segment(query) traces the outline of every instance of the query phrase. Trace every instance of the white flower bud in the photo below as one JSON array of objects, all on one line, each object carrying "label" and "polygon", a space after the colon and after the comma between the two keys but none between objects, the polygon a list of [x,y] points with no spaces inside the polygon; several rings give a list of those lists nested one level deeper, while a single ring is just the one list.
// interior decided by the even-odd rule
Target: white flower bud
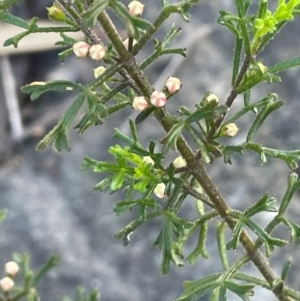
[{"label": "white flower bud", "polygon": [[138,16],[142,15],[144,7],[144,6],[141,2],[137,1],[131,1],[128,6],[129,12],[130,14],[134,16]]},{"label": "white flower bud", "polygon": [[90,47],[89,52],[90,57],[94,60],[102,60],[105,55],[106,51],[104,46],[100,44],[95,44]]},{"label": "white flower bud", "polygon": [[133,105],[132,103],[134,109],[138,111],[141,111],[148,107],[149,105],[145,98],[142,96],[136,96],[133,101]]},{"label": "white flower bud", "polygon": [[149,156],[145,156],[144,158],[143,156],[143,162],[146,162],[148,164],[154,165],[154,163],[153,159]]},{"label": "white flower bud", "polygon": [[69,91],[73,90],[73,87],[66,87],[66,90],[70,90]]},{"label": "white flower bud", "polygon": [[169,77],[166,82],[165,85],[167,88],[169,93],[172,94],[176,92],[180,89],[182,84],[181,83],[181,82],[178,78],[174,77]]},{"label": "white flower bud", "polygon": [[103,73],[107,70],[106,69],[104,66],[100,66],[95,69],[94,70],[94,77],[97,78]]},{"label": "white flower bud", "polygon": [[[129,40],[128,37],[127,39],[123,41],[123,44],[128,51]],[[138,42],[134,39],[133,42],[133,46]]]},{"label": "white flower bud", "polygon": [[210,94],[206,99],[207,104],[208,103],[214,101],[217,105],[219,102],[219,101],[218,97],[214,94]]},{"label": "white flower bud", "polygon": [[73,51],[76,56],[80,58],[85,58],[87,55],[89,51],[90,45],[83,41],[79,41],[73,45]]},{"label": "white flower bud", "polygon": [[154,192],[154,193],[158,198],[162,198],[166,197],[165,193],[165,189],[166,187],[164,183],[160,183],[155,187]]},{"label": "white flower bud", "polygon": [[12,261],[5,263],[5,272],[9,275],[14,276],[18,273],[19,269],[19,267],[17,263],[13,261]]},{"label": "white flower bud", "polygon": [[158,107],[162,107],[166,104],[167,100],[167,98],[165,94],[163,92],[159,91],[155,91],[151,94],[150,99],[150,101],[153,106]]},{"label": "white flower bud", "polygon": [[227,137],[233,137],[237,134],[238,130],[238,128],[234,123],[230,123],[226,125],[225,125],[222,130],[222,134]]},{"label": "white flower bud", "polygon": [[177,168],[181,168],[186,166],[187,165],[185,159],[182,157],[180,156],[176,158],[173,162],[173,163],[176,169]]},{"label": "white flower bud", "polygon": [[0,285],[3,291],[6,292],[10,291],[12,289],[14,285],[14,281],[9,277],[5,277],[0,280]]}]

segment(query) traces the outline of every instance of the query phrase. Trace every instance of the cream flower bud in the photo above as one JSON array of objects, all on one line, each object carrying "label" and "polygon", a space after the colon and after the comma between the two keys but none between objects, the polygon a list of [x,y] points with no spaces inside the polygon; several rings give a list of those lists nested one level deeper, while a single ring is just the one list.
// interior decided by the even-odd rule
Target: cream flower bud
[{"label": "cream flower bud", "polygon": [[90,57],[94,60],[99,60],[103,59],[104,56],[106,51],[104,46],[100,44],[95,44],[90,47],[89,52]]},{"label": "cream flower bud", "polygon": [[12,289],[14,285],[14,281],[9,277],[5,277],[0,280],[0,285],[3,291],[6,292],[10,291]]},{"label": "cream flower bud", "polygon": [[103,73],[107,70],[106,69],[104,66],[100,66],[95,69],[94,70],[94,77],[97,78]]},{"label": "cream flower bud", "polygon": [[147,163],[148,164],[154,165],[154,163],[153,159],[149,156],[145,156],[144,158],[143,156],[143,162]]},{"label": "cream flower bud", "polygon": [[169,77],[166,82],[165,85],[167,88],[169,93],[172,94],[178,91],[181,87],[181,82],[178,78],[174,77]]},{"label": "cream flower bud", "polygon": [[82,58],[86,57],[89,51],[90,45],[83,41],[78,41],[80,42],[76,42],[73,46],[73,51],[76,56],[80,58]]},{"label": "cream flower bud", "polygon": [[210,94],[206,99],[207,104],[208,103],[211,102],[215,102],[217,105],[219,102],[219,101],[218,97],[214,94]]},{"label": "cream flower bud", "polygon": [[163,92],[159,91],[155,91],[151,94],[150,99],[150,101],[153,106],[158,107],[162,107],[166,104],[167,100],[167,98],[165,94]]},{"label": "cream flower bud", "polygon": [[155,187],[154,192],[154,193],[158,198],[162,198],[166,197],[165,193],[165,189],[166,187],[164,183],[160,183]]},{"label": "cream flower bud", "polygon": [[[123,44],[128,51],[129,40],[128,37],[127,39],[123,41]],[[138,42],[134,39],[133,42],[133,46]]]},{"label": "cream flower bud", "polygon": [[182,157],[180,156],[176,158],[173,162],[173,163],[176,169],[177,168],[181,168],[186,166],[187,165],[185,159]]},{"label": "cream flower bud", "polygon": [[64,89],[71,91],[73,90],[73,87],[67,87]]},{"label": "cream flower bud", "polygon": [[137,1],[131,1],[128,6],[129,12],[130,14],[134,16],[138,16],[142,15],[144,7],[144,6],[141,2]]},{"label": "cream flower bud", "polygon": [[146,100],[143,96],[138,96],[134,98],[133,103],[133,105],[132,103],[134,109],[138,111],[142,111],[149,106],[148,102]]},{"label": "cream flower bud", "polygon": [[5,272],[9,275],[14,276],[18,273],[19,269],[19,267],[17,263],[13,261],[12,261],[5,263]]},{"label": "cream flower bud", "polygon": [[230,123],[226,125],[225,125],[222,130],[222,134],[227,137],[233,137],[237,134],[238,130],[238,128],[234,123]]}]

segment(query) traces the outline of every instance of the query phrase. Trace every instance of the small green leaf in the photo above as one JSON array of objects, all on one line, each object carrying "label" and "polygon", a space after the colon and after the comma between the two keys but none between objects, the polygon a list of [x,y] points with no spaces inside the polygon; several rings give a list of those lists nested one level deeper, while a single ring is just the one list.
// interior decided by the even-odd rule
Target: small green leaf
[{"label": "small green leaf", "polygon": [[163,251],[163,256],[161,268],[162,274],[164,275],[168,274],[170,267],[170,263],[172,259],[172,235],[171,226],[169,220],[166,218],[164,222],[163,228],[162,230],[161,243]]},{"label": "small green leaf", "polygon": [[290,240],[294,242],[295,244],[299,245],[300,243],[300,226],[292,221],[287,219],[283,217],[282,216],[282,220],[286,225],[289,228],[290,232]]},{"label": "small green leaf", "polygon": [[209,117],[213,117],[214,115],[214,110],[209,108],[201,107],[199,108],[188,116],[186,119],[187,124],[188,123],[191,123],[199,121],[202,119]]},{"label": "small green leaf", "polygon": [[50,269],[58,265],[59,263],[59,258],[55,256],[52,256],[39,270],[34,277],[32,282],[32,286],[36,286],[39,282],[45,275]]},{"label": "small green leaf", "polygon": [[261,239],[264,241],[266,247],[267,255],[267,256],[271,255],[269,253],[270,249],[272,251],[274,248],[274,246],[283,247],[287,245],[288,243],[288,241],[276,238],[271,237],[268,233],[263,230],[259,225],[252,220],[248,218],[247,217],[245,222],[248,227]]},{"label": "small green leaf", "polygon": [[242,300],[246,301],[250,301],[249,296],[253,296],[254,294],[254,290],[253,290],[255,286],[254,284],[241,284],[234,282],[230,280],[226,280],[225,282],[225,286],[226,288],[234,293],[239,296]]},{"label": "small green leaf", "polygon": [[206,222],[207,223],[203,223],[200,227],[199,235],[197,244],[193,251],[188,255],[187,260],[192,264],[194,264],[196,261],[199,255],[206,259],[209,258],[209,255],[206,248],[206,241],[208,233],[208,223]]},{"label": "small green leaf", "polygon": [[140,200],[135,200],[137,201],[126,201],[118,202],[113,210],[116,214],[118,216],[127,211],[127,210],[131,210],[134,207],[140,204],[141,203]]},{"label": "small green leaf", "polygon": [[16,35],[16,36],[10,38],[6,40],[3,44],[4,48],[5,47],[13,45],[16,49],[18,46],[18,44],[21,39],[30,34],[30,30],[26,31]]},{"label": "small green leaf", "polygon": [[[50,144],[58,138],[62,133],[67,135],[67,131],[68,131],[71,125],[79,110],[83,104],[85,99],[85,94],[83,93],[77,97],[69,108],[62,117],[56,126],[40,141],[37,147],[39,150],[47,148]],[[64,146],[68,146],[68,142],[61,140],[66,138],[65,137],[60,136],[60,140],[58,143],[58,147]]]},{"label": "small green leaf", "polygon": [[100,190],[102,192],[108,187],[109,187],[111,182],[113,178],[114,177],[108,177],[104,179],[95,185],[93,189],[96,190]]},{"label": "small green leaf", "polygon": [[185,126],[185,121],[183,120],[175,124],[167,134],[161,141],[162,144],[164,144],[164,148],[165,150],[170,148],[177,149],[176,144],[177,140]]},{"label": "small green leaf", "polygon": [[71,148],[70,147],[69,140],[66,132],[61,130],[62,131],[59,131],[57,136],[55,140],[55,146],[56,150],[60,152],[61,151],[64,149],[70,151]]},{"label": "small green leaf", "polygon": [[283,266],[282,272],[281,274],[281,278],[284,282],[285,280],[287,275],[290,269],[291,265],[291,258],[287,259],[289,260],[286,260]]},{"label": "small green leaf", "polygon": [[287,60],[286,60],[279,62],[273,66],[269,68],[268,67],[268,72],[273,74],[286,70],[290,68],[295,67],[300,65],[300,57],[299,57],[291,59]]},{"label": "small green leaf", "polygon": [[228,270],[229,268],[229,263],[227,255],[225,239],[225,237],[227,225],[225,222],[221,222],[217,227],[217,240],[219,252],[222,263],[224,270]]},{"label": "small green leaf", "polygon": [[135,124],[140,124],[142,122],[151,115],[156,108],[157,107],[151,106],[147,108],[140,113],[139,114],[135,119]]},{"label": "small green leaf", "polygon": [[91,27],[95,26],[94,25],[97,21],[98,16],[104,11],[109,4],[111,2],[108,0],[100,0],[102,1],[98,1],[94,2],[92,6],[90,6],[88,10],[82,15],[84,27],[86,28]]},{"label": "small green leaf", "polygon": [[7,12],[2,15],[1,20],[2,21],[6,23],[12,24],[19,27],[26,29],[29,29],[29,23],[25,21],[25,20],[11,14]]},{"label": "small green leaf", "polygon": [[125,175],[126,171],[122,169],[114,176],[114,178],[112,180],[110,187],[111,190],[113,191],[117,190],[121,188],[125,178]]},{"label": "small green leaf", "polygon": [[184,292],[174,301],[193,301],[198,300],[203,296],[210,293],[215,289],[221,285],[219,279],[222,275],[222,273],[215,273],[196,281],[185,281],[184,284]]},{"label": "small green leaf", "polygon": [[55,45],[59,45],[67,47],[73,47],[73,46],[77,41],[77,40],[67,36],[67,35],[61,32],[60,35],[61,36],[63,40],[61,41],[56,42]]},{"label": "small green leaf", "polygon": [[72,54],[73,54],[73,50],[74,49],[70,48],[68,49],[67,49],[63,51],[58,54],[59,58],[59,60],[62,64],[64,62],[66,58]]},{"label": "small green leaf", "polygon": [[226,245],[226,249],[229,250],[231,249],[236,250],[237,248],[237,247],[241,233],[242,233],[246,218],[242,215],[236,224],[232,232],[232,238]]},{"label": "small green leaf", "polygon": [[46,92],[50,91],[65,90],[74,90],[81,91],[83,90],[83,86],[74,82],[70,81],[60,80],[56,80],[58,81],[42,82],[34,82],[30,84],[24,85],[26,86],[21,87],[21,91],[25,93],[31,94],[30,98],[33,101],[40,97],[40,96]]},{"label": "small green leaf", "polygon": [[272,197],[268,197],[270,196],[267,194],[266,194],[262,197],[261,197],[257,203],[246,210],[244,213],[245,216],[250,217],[255,215],[260,212],[266,211],[267,212],[277,212],[275,205],[277,201],[276,198]]},{"label": "small green leaf", "polygon": [[271,113],[279,108],[284,104],[283,101],[275,101],[276,100],[274,97],[274,101],[271,102],[267,105],[261,109],[260,113],[258,114],[249,131],[246,140],[246,142],[251,142],[254,138],[263,124],[266,119]]}]

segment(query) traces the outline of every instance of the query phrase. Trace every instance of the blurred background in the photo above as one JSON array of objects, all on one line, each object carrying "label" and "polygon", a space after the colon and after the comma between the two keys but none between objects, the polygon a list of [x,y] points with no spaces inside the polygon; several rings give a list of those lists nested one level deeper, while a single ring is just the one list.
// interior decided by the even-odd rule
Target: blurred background
[{"label": "blurred background", "polygon": [[[182,268],[173,268],[168,276],[161,276],[160,271],[161,255],[157,248],[152,246],[160,230],[161,221],[157,220],[145,225],[132,235],[130,245],[125,247],[112,236],[136,216],[134,211],[118,217],[111,211],[115,203],[123,199],[121,194],[110,194],[91,190],[101,177],[90,172],[79,170],[84,155],[100,160],[112,160],[107,151],[108,147],[120,142],[111,138],[115,126],[128,133],[128,119],[138,115],[129,108],[107,119],[104,125],[89,129],[83,136],[71,131],[71,151],[59,153],[51,147],[45,151],[38,152],[34,149],[41,137],[51,129],[76,96],[71,93],[46,93],[34,103],[18,89],[23,85],[30,82],[63,79],[86,83],[93,79],[93,71],[99,64],[87,59],[78,59],[71,55],[62,65],[57,58],[60,50],[52,47],[47,50],[15,53],[13,49],[4,55],[4,40],[0,40],[1,69],[11,67],[24,130],[22,141],[17,144],[13,142],[7,106],[7,98],[5,88],[11,85],[12,80],[8,73],[2,72],[0,94],[0,207],[8,209],[7,219],[0,225],[0,266],[11,259],[12,252],[30,253],[33,268],[37,270],[52,254],[61,258],[60,266],[52,270],[38,287],[43,301],[58,300],[65,295],[73,297],[77,286],[82,285],[88,290],[99,288],[103,301],[158,300],[170,301],[180,295],[183,280],[194,280],[221,269],[212,225],[207,245],[211,258],[206,260],[200,258],[194,266],[187,264]],[[207,90],[216,94],[223,103],[229,93],[234,42],[233,36],[224,28],[217,24],[219,8],[233,10],[234,1],[204,1],[192,8],[192,20],[187,24],[180,16],[172,15],[155,37],[161,40],[174,22],[183,31],[174,43],[174,47],[188,47],[188,55],[186,59],[166,57],[160,59],[145,72],[156,89],[160,89],[168,76],[178,76],[183,82],[183,87],[166,107],[174,112],[177,106],[183,104],[191,108],[200,101]],[[232,208],[242,210],[255,202],[266,192],[280,201],[285,192],[289,170],[284,162],[269,159],[265,165],[261,165],[258,155],[248,153],[244,156],[233,156],[233,165],[225,165],[221,158],[208,168],[213,179]],[[282,74],[282,83],[260,85],[252,92],[252,101],[256,101],[266,96],[268,92],[276,92],[286,104],[269,117],[255,140],[269,147],[292,150],[300,147],[300,136],[299,67]],[[260,58],[267,67],[281,60],[299,56],[300,42],[299,31],[300,19],[296,18],[295,22],[290,22],[266,48]],[[287,281],[294,289],[300,289],[298,272],[300,267],[300,253],[295,245],[291,245],[275,251],[269,262],[279,275],[284,261],[292,256],[292,267]],[[27,19],[37,16],[47,20],[46,6],[51,7],[52,1],[26,0],[14,8],[14,13]],[[144,146],[152,139],[160,139],[163,133],[153,118],[149,118],[138,127]],[[239,133],[234,139],[228,140],[227,144],[238,144],[244,142],[249,124],[256,117],[251,113],[238,121]],[[144,17],[152,22],[161,10],[161,1],[145,1]],[[299,195],[295,195],[287,214],[300,223]],[[183,213],[188,217],[196,217],[195,201],[191,199],[186,201]],[[256,289],[253,300],[275,300],[273,295],[264,290]],[[152,41],[136,58],[140,62],[153,51]],[[258,216],[256,221],[265,226],[271,215],[265,213]],[[284,227],[273,234],[288,240],[288,231]],[[11,37],[10,33],[0,22],[0,37]],[[232,260],[238,259],[244,252],[229,252]],[[257,271],[250,264],[244,268],[253,275]],[[236,109],[243,106],[243,99],[237,99]],[[195,244],[196,237],[186,249],[191,250]],[[175,152],[166,161],[166,165],[176,156]],[[120,31],[125,27],[119,22]],[[235,296],[230,296],[229,300],[235,300]],[[122,1],[126,6],[130,1]]]}]

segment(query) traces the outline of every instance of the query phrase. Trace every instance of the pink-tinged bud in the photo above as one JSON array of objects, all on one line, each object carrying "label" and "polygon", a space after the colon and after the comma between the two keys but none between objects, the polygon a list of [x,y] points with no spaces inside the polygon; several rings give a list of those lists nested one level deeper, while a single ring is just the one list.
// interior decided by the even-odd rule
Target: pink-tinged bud
[{"label": "pink-tinged bud", "polygon": [[102,60],[105,55],[106,51],[104,46],[100,44],[95,44],[90,47],[89,52],[90,57],[94,60]]},{"label": "pink-tinged bud", "polygon": [[138,96],[134,98],[133,103],[132,105],[134,109],[138,111],[142,111],[149,106],[148,102],[146,100],[143,96]]},{"label": "pink-tinged bud", "polygon": [[174,166],[176,167],[174,168],[181,168],[186,166],[187,165],[185,159],[180,156],[176,158],[173,162]]},{"label": "pink-tinged bud", "polygon": [[159,91],[155,91],[151,94],[150,99],[150,101],[153,106],[158,107],[162,107],[166,104],[167,100],[167,98],[165,94],[163,92]]},{"label": "pink-tinged bud", "polygon": [[78,41],[80,42],[76,42],[73,46],[73,51],[75,55],[79,58],[85,58],[87,55],[89,51],[90,45],[83,41]]},{"label": "pink-tinged bud", "polygon": [[5,271],[8,275],[13,276],[14,276],[18,273],[19,269],[19,267],[17,263],[13,261],[12,261],[5,263]]},{"label": "pink-tinged bud", "polygon": [[31,86],[40,85],[46,85],[46,82],[39,81],[35,81],[35,82],[30,83]]},{"label": "pink-tinged bud", "polygon": [[166,187],[164,183],[160,183],[155,187],[154,192],[154,193],[158,198],[162,198],[166,197],[165,193],[165,189]]},{"label": "pink-tinged bud", "polygon": [[[127,39],[123,41],[123,44],[128,51],[129,40],[128,37]],[[134,39],[133,42],[133,46],[138,42]]]},{"label": "pink-tinged bud", "polygon": [[154,163],[153,159],[149,156],[145,156],[144,158],[143,156],[143,162],[147,163],[148,164],[154,165]]},{"label": "pink-tinged bud", "polygon": [[95,69],[94,70],[94,77],[97,78],[103,73],[107,70],[106,69],[104,66],[100,66]]},{"label": "pink-tinged bud", "polygon": [[128,6],[129,12],[132,16],[138,16],[142,15],[144,9],[144,5],[141,2],[137,1],[131,1]]},{"label": "pink-tinged bud", "polygon": [[0,285],[2,289],[4,292],[8,292],[12,289],[14,285],[14,281],[9,277],[5,277],[0,280]]},{"label": "pink-tinged bud", "polygon": [[226,125],[225,125],[222,130],[221,132],[223,136],[229,137],[233,137],[237,134],[238,130],[238,128],[234,123],[230,123]]},{"label": "pink-tinged bud", "polygon": [[180,89],[182,84],[181,83],[181,82],[178,78],[174,77],[169,77],[166,82],[165,85],[167,88],[169,93],[172,94],[176,92]]}]

